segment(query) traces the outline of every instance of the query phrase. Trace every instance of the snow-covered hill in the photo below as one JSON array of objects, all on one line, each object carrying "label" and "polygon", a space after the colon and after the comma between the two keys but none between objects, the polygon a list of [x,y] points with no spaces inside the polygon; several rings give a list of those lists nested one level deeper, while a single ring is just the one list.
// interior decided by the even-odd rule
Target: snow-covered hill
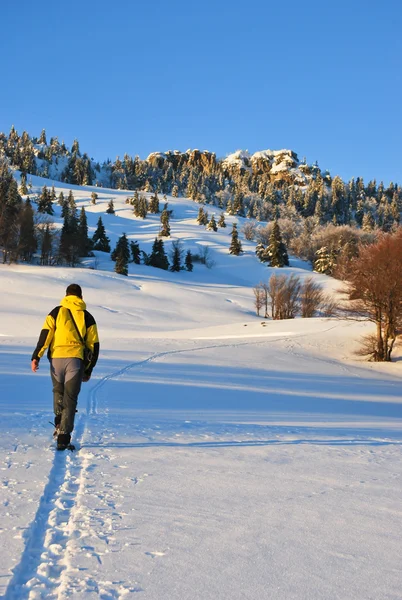
[{"label": "snow-covered hill", "polygon": [[[197,263],[193,272],[172,273],[130,263],[128,278],[114,273],[111,259],[100,252],[77,269],[15,265],[0,265],[0,446],[3,455],[0,529],[3,551],[0,556],[0,586],[4,599],[142,598],[151,600],[330,599],[400,598],[400,560],[402,527],[400,522],[402,417],[400,394],[402,364],[374,365],[356,361],[353,352],[361,335],[369,329],[367,325],[326,318],[274,322],[255,317],[252,287],[269,276],[271,270],[256,260],[254,244],[243,239],[244,256],[229,256],[230,227],[212,233],[196,224],[198,206],[190,200],[170,198],[172,237],[193,251],[208,244],[214,265],[211,270]],[[98,322],[102,354],[91,381],[82,387],[74,436],[79,449],[75,454],[55,453],[51,440],[51,383],[45,358],[37,374],[30,373],[30,358],[45,315],[58,304],[69,282],[80,283],[89,309]],[[85,206],[92,232],[100,213],[113,246],[123,232],[148,252],[159,229],[159,217],[135,218],[125,201],[131,192],[94,188],[80,188],[55,182],[56,191],[73,189],[78,206]],[[306,263],[292,261],[286,272],[311,275]],[[313,274],[328,290],[336,290],[338,283],[324,276]],[[53,182],[33,177],[34,192]],[[116,215],[104,214],[110,198],[114,200]],[[89,204],[93,189],[100,195],[96,205]]]}]

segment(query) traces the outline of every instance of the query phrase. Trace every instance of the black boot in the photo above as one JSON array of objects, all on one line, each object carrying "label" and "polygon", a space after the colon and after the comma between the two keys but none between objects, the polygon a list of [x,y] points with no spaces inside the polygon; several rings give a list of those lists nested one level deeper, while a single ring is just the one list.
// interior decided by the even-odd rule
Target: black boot
[{"label": "black boot", "polygon": [[70,447],[71,435],[69,434],[61,434],[59,433],[57,437],[57,450],[64,450],[69,448]]}]

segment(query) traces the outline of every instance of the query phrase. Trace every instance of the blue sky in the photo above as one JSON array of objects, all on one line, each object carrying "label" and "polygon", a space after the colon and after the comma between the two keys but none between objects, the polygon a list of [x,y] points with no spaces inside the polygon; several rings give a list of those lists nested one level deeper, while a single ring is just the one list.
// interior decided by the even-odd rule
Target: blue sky
[{"label": "blue sky", "polygon": [[347,180],[353,176],[402,183],[402,1],[396,0],[278,1],[177,0],[142,2],[127,0],[111,2],[87,0],[63,2],[2,0],[2,31],[0,51],[3,56],[0,101],[0,131],[8,131],[13,123],[18,131],[39,135],[42,128],[70,145],[78,137],[81,149],[100,161],[127,153],[145,158],[151,151],[188,148],[209,149],[222,157],[238,149],[258,150],[288,148]]}]

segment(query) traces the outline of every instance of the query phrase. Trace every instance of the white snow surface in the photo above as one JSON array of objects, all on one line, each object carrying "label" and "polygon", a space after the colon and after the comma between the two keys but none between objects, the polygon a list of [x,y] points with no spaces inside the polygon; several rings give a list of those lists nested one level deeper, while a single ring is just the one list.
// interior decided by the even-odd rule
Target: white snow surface
[{"label": "white snow surface", "polygon": [[[170,273],[131,263],[128,277],[116,275],[109,257],[101,253],[75,269],[19,265],[0,265],[0,383],[1,447],[0,594],[5,600],[27,599],[261,600],[401,600],[402,592],[401,552],[402,548],[402,456],[401,364],[398,350],[393,364],[374,365],[357,360],[354,354],[359,338],[371,328],[367,324],[320,318],[274,322],[254,316],[252,287],[275,271],[256,261],[254,244],[243,240],[245,255],[229,256],[230,227],[211,233],[195,223],[199,206],[188,200],[168,198],[173,211],[172,240],[181,238],[186,249],[208,245],[215,265],[211,270],[197,264],[193,272]],[[82,284],[86,305],[97,321],[101,340],[101,357],[90,381],[82,386],[74,435],[77,452],[56,453],[52,440],[52,397],[48,363],[43,357],[37,374],[30,372],[30,359],[46,314],[61,301],[68,283]],[[56,191],[73,188],[78,206],[85,206],[92,232],[100,213],[113,246],[123,231],[148,251],[159,229],[159,216],[136,219],[124,199],[133,193],[97,188],[81,188],[55,182]],[[303,261],[294,260],[285,272],[312,275]],[[339,283],[323,275],[313,274],[328,290],[336,290]],[[104,214],[110,198],[114,199],[116,216]],[[93,189],[100,195],[95,207],[89,200]],[[35,192],[46,182],[32,178]]]}]

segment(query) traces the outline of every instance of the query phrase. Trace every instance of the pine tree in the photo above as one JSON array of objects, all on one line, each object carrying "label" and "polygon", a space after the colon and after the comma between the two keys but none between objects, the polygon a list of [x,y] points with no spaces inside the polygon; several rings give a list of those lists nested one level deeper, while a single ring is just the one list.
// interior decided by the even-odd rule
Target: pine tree
[{"label": "pine tree", "polygon": [[110,252],[110,241],[106,234],[105,228],[102,221],[102,217],[99,217],[96,230],[92,238],[93,249],[99,251],[106,252]]},{"label": "pine tree", "polygon": [[157,192],[155,192],[150,198],[149,208],[149,212],[153,214],[157,214],[160,212],[159,205],[159,200]]},{"label": "pine tree", "polygon": [[40,195],[38,203],[37,208],[38,213],[53,215],[54,213],[51,199],[51,195],[45,184],[42,189],[41,195]]},{"label": "pine tree", "polygon": [[183,250],[181,245],[180,240],[175,240],[172,244],[172,253],[171,255],[172,263],[170,267],[170,271],[175,272],[179,272],[182,268],[182,258]]},{"label": "pine tree", "polygon": [[339,176],[335,176],[332,181],[331,188],[332,195],[331,202],[331,208],[333,212],[333,219],[335,224],[342,224],[346,222],[346,191],[345,186],[343,182]]},{"label": "pine tree", "polygon": [[146,196],[141,196],[139,200],[139,214],[138,216],[144,219],[146,218],[147,214],[148,207],[146,198],[144,197]]},{"label": "pine tree", "polygon": [[137,191],[135,191],[133,197],[132,202],[133,208],[133,212],[135,216],[139,217],[140,215],[140,200],[139,195]]},{"label": "pine tree", "polygon": [[176,198],[178,197],[179,193],[179,189],[177,184],[175,184],[172,189],[172,196]]},{"label": "pine tree", "polygon": [[113,200],[111,199],[108,205],[108,207],[106,211],[107,214],[115,214],[114,205]]},{"label": "pine tree", "polygon": [[282,239],[278,222],[275,218],[269,240],[269,244],[267,247],[267,253],[271,267],[281,267],[289,265],[289,261],[287,251]]},{"label": "pine tree", "polygon": [[27,262],[32,262],[33,255],[37,248],[37,242],[35,234],[34,213],[29,197],[25,203],[20,216],[20,226],[19,249],[19,255],[21,259]]},{"label": "pine tree", "polygon": [[20,182],[19,193],[22,195],[26,195],[28,194],[28,190],[26,180],[26,173],[22,171],[21,176]]},{"label": "pine tree", "polygon": [[70,189],[69,194],[67,198],[67,201],[71,209],[76,209],[76,204],[73,192]]},{"label": "pine tree", "polygon": [[369,211],[364,214],[362,222],[362,230],[368,232],[368,231],[372,231],[375,227],[375,221],[373,215],[371,211]]},{"label": "pine tree", "polygon": [[208,212],[204,210],[205,209],[201,206],[199,209],[197,219],[198,224],[206,226],[208,223]]},{"label": "pine tree", "polygon": [[47,145],[47,142],[45,129],[42,129],[41,135],[38,141],[38,144],[42,144]]},{"label": "pine tree", "polygon": [[216,232],[218,229],[215,219],[214,215],[212,215],[210,220],[206,228],[207,230],[211,230]]},{"label": "pine tree", "polygon": [[62,208],[65,202],[65,200],[63,192],[61,191],[58,198],[58,203]]},{"label": "pine tree", "polygon": [[234,200],[233,205],[233,210],[234,214],[238,214],[242,216],[243,216],[244,212],[243,203],[244,196],[242,192],[238,191],[236,191]]},{"label": "pine tree", "polygon": [[136,264],[141,264],[141,253],[139,245],[137,241],[131,241],[130,244],[131,253],[132,257],[132,261]]},{"label": "pine tree", "polygon": [[77,139],[74,139],[73,144],[71,149],[71,153],[80,156],[80,154],[79,143]]},{"label": "pine tree", "polygon": [[93,191],[91,194],[91,202],[94,206],[95,205],[98,198],[98,194],[97,193]]},{"label": "pine tree", "polygon": [[161,237],[170,237],[170,212],[167,208],[167,204],[166,204],[164,209],[161,214],[160,220],[162,225],[159,235]]},{"label": "pine tree", "polygon": [[230,215],[234,215],[235,214],[233,204],[233,202],[230,198],[227,202],[226,208],[226,212]]},{"label": "pine tree", "polygon": [[190,272],[193,271],[193,265],[192,254],[190,250],[188,250],[186,254],[185,262],[186,270]]},{"label": "pine tree", "polygon": [[125,233],[119,238],[119,239],[116,245],[116,248],[114,252],[114,260],[116,261],[115,268],[115,272],[126,276],[128,275],[128,265],[130,257],[130,251],[128,241]]},{"label": "pine tree", "polygon": [[313,265],[313,270],[317,272],[326,274],[331,276],[337,264],[337,258],[338,252],[333,249],[330,249],[324,246],[317,250],[315,254],[315,259]]},{"label": "pine tree", "polygon": [[91,242],[88,236],[88,229],[86,213],[84,206],[81,209],[79,220],[78,233],[79,255],[82,257],[88,257],[91,246]]},{"label": "pine tree", "polygon": [[19,227],[20,226],[19,219],[22,206],[22,200],[18,192],[18,185],[10,171],[6,162],[0,161],[0,245],[3,250],[3,263],[10,262],[17,259],[18,255]]},{"label": "pine tree", "polygon": [[59,261],[73,267],[79,263],[80,250],[79,235],[79,223],[77,217],[76,209],[71,209],[65,215],[60,237],[59,252]]},{"label": "pine tree", "polygon": [[229,253],[236,256],[242,253],[243,252],[241,243],[238,237],[237,225],[234,223],[232,227],[231,238],[231,243],[229,249]]},{"label": "pine tree", "polygon": [[257,256],[261,262],[269,262],[269,255],[267,249],[262,243],[258,243],[256,247],[256,251],[255,251]]},{"label": "pine tree", "polygon": [[225,228],[226,226],[224,213],[221,213],[218,223],[218,226],[222,228]]},{"label": "pine tree", "polygon": [[49,224],[47,223],[41,234],[41,251],[40,264],[46,266],[51,264],[53,240]]},{"label": "pine tree", "polygon": [[61,206],[61,216],[63,219],[68,215],[70,214],[71,209],[67,199],[65,199],[64,198],[63,203]]},{"label": "pine tree", "polygon": [[164,248],[163,240],[155,238],[151,253],[147,260],[147,265],[166,270],[169,268],[169,263]]}]

